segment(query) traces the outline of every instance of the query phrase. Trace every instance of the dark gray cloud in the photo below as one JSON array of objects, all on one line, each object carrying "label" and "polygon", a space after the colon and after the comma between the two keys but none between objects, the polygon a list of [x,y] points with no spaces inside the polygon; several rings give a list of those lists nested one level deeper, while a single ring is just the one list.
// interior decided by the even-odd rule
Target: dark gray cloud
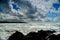
[{"label": "dark gray cloud", "polygon": [[43,0],[47,2],[50,0]]},{"label": "dark gray cloud", "polygon": [[7,4],[8,4],[8,1],[10,0],[0,0],[0,4],[4,4],[2,3]]},{"label": "dark gray cloud", "polygon": [[28,13],[27,11],[25,15],[32,20],[33,18],[34,20],[35,16],[33,16],[37,11],[38,10],[34,7],[33,6],[29,1],[25,0],[26,1],[22,0],[20,0],[16,1],[18,0],[13,0],[14,2],[18,4],[18,6],[22,8],[23,9],[27,9],[28,11]]},{"label": "dark gray cloud", "polygon": [[[38,9],[32,5],[31,2],[27,1],[19,0],[20,1],[14,0],[19,6],[20,7],[24,8],[28,10],[28,13],[27,11],[25,15],[30,19],[33,20],[37,18],[38,18],[38,16],[42,17],[40,18],[44,18],[46,17],[42,14],[39,14],[41,13],[36,10]],[[33,15],[37,12],[38,12],[37,14],[39,15],[34,15],[36,16]],[[27,9],[27,7],[28,7],[28,8]]]},{"label": "dark gray cloud", "polygon": [[20,0],[16,1],[18,0],[13,0],[14,2],[18,4],[18,6],[25,7],[26,6],[30,8],[32,8],[32,6],[30,2],[25,0]]},{"label": "dark gray cloud", "polygon": [[59,0],[59,4],[60,2],[60,0]]},{"label": "dark gray cloud", "polygon": [[11,11],[10,10],[9,4],[9,0],[0,0],[0,7],[4,13]]}]

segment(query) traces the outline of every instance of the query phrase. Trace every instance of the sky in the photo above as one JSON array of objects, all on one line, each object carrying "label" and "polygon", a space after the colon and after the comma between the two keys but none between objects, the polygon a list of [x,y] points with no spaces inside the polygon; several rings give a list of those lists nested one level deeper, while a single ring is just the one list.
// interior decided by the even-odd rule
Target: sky
[{"label": "sky", "polygon": [[25,22],[23,21],[27,22],[34,21],[47,22],[60,22],[60,0],[0,0],[0,21],[4,21],[13,22],[20,22],[22,21]]}]

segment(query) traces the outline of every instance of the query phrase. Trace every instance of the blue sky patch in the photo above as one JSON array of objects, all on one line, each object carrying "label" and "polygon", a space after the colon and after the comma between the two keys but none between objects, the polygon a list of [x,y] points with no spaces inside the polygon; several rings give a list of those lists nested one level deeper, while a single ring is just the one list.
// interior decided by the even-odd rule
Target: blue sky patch
[{"label": "blue sky patch", "polygon": [[46,17],[52,18],[59,17],[60,15],[60,13],[48,12],[46,15]]},{"label": "blue sky patch", "polygon": [[2,9],[0,7],[0,12],[2,12]]},{"label": "blue sky patch", "polygon": [[13,9],[17,10],[17,12],[19,8],[20,10],[19,6],[18,8],[16,4],[11,4],[13,5]]},{"label": "blue sky patch", "polygon": [[53,6],[57,11],[60,6],[60,4],[54,3]]}]

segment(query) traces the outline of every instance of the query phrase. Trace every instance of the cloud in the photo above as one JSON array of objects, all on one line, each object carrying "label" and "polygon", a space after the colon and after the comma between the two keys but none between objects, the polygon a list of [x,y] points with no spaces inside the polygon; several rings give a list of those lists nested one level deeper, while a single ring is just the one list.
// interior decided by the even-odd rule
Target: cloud
[{"label": "cloud", "polygon": [[[51,21],[53,17],[52,17],[50,14],[51,18],[47,17],[50,15],[47,15],[48,13],[54,15],[56,14],[60,14],[60,6],[56,11],[55,6],[53,8],[53,4],[58,3],[58,0],[17,0],[19,1],[15,0],[8,0],[10,1],[6,0],[1,0],[0,3],[0,9],[1,7],[0,11],[2,8],[2,12],[0,18],[1,19],[2,17],[2,20],[6,20],[11,21],[15,20],[16,21]],[[54,21],[56,19],[57,21],[56,17],[52,20]],[[49,12],[50,12],[51,13],[49,13]],[[6,15],[7,15],[7,16],[6,17]],[[5,16],[5,17],[4,18],[4,16]],[[58,19],[59,19],[59,18],[58,17]]]},{"label": "cloud", "polygon": [[2,19],[19,19],[17,18],[19,17],[8,14],[0,13],[0,17],[2,17]]},{"label": "cloud", "polygon": [[10,0],[0,0],[0,4],[4,3],[7,4],[8,4],[8,1]]},{"label": "cloud", "polygon": [[9,21],[13,22],[16,21],[16,22],[20,20],[19,17],[8,14],[0,13],[0,21]]},{"label": "cloud", "polygon": [[9,3],[8,2],[10,1],[6,0],[0,0],[0,7],[4,13],[11,11],[10,10]]},{"label": "cloud", "polygon": [[60,0],[57,1],[60,3]]},{"label": "cloud", "polygon": [[[33,17],[33,13],[34,15],[37,10],[36,11],[35,7],[31,6],[33,5],[28,1],[18,0],[19,1],[13,0],[14,1],[10,3],[10,4],[11,8],[12,12],[18,16],[18,13],[20,15],[24,15],[22,16],[27,17],[28,20],[28,18],[32,20],[31,16],[32,17]],[[11,4],[15,4],[14,3],[20,8],[18,11],[14,10],[12,5]]]}]

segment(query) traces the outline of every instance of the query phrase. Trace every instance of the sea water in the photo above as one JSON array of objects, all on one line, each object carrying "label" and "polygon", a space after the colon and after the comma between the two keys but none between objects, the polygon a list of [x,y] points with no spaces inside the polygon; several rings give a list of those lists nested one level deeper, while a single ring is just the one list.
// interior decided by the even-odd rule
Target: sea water
[{"label": "sea water", "polygon": [[29,23],[0,23],[0,39],[5,40],[7,40],[9,36],[15,32],[15,31],[19,31],[26,35],[28,33],[32,31],[38,32],[36,31],[41,30],[53,30],[58,31],[54,34],[59,34],[60,32],[60,23],[47,23],[35,22],[31,22]]}]

